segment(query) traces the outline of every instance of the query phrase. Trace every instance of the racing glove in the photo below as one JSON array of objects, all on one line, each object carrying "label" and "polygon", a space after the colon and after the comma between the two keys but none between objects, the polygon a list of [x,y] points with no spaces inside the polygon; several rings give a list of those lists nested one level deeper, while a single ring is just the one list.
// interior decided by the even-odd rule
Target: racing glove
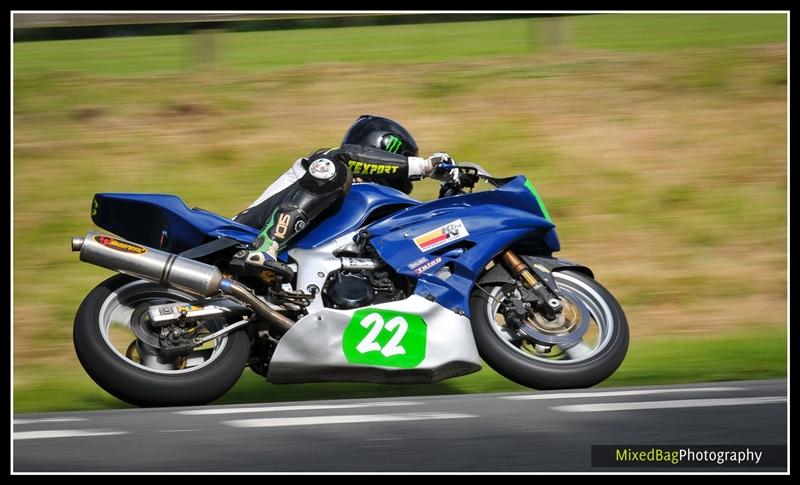
[{"label": "racing glove", "polygon": [[409,175],[418,175],[421,177],[434,177],[434,174],[437,174],[437,167],[443,163],[452,163],[453,161],[449,154],[442,152],[437,152],[425,159],[417,157],[409,157]]}]

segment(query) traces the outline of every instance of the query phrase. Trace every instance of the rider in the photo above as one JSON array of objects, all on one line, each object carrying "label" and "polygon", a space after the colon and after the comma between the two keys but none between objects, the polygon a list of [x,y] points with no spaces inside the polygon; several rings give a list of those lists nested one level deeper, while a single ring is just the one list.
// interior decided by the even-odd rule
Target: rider
[{"label": "rider", "polygon": [[259,235],[249,246],[244,258],[244,264],[259,270],[272,270],[291,279],[291,270],[277,259],[278,252],[326,208],[344,196],[349,190],[354,176],[356,182],[372,182],[393,187],[408,194],[412,189],[411,182],[432,175],[438,164],[452,160],[446,153],[435,153],[426,159],[418,157],[418,147],[410,133],[398,123],[388,118],[362,114],[347,131],[339,147],[317,150],[307,157],[299,159],[261,194],[249,207],[234,217],[237,222],[261,229]]}]

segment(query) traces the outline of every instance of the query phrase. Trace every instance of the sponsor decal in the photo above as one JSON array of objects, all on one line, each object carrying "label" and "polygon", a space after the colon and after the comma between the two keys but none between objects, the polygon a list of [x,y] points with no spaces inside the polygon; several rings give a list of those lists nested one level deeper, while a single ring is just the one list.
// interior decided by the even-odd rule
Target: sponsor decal
[{"label": "sponsor decal", "polygon": [[437,265],[442,262],[442,257],[438,257],[424,264],[416,269],[415,272],[416,275],[419,275]]},{"label": "sponsor decal", "polygon": [[537,263],[532,266],[542,272],[546,273],[550,273],[550,271],[544,266],[540,264]]},{"label": "sponsor decal", "polygon": [[291,217],[289,213],[284,213],[279,216],[276,228],[274,235],[277,238],[283,239],[287,233],[288,227]]},{"label": "sponsor decal", "polygon": [[407,265],[408,268],[412,270],[416,269],[419,266],[429,261],[430,260],[426,257],[424,256],[420,258]]},{"label": "sponsor decal", "polygon": [[402,140],[398,137],[394,135],[387,135],[385,142],[385,149],[391,153],[398,153],[402,145]]},{"label": "sponsor decal", "polygon": [[400,368],[414,368],[424,360],[426,352],[427,323],[418,315],[395,311],[371,308],[365,308],[356,311],[344,331],[342,338],[342,350],[349,363]]},{"label": "sponsor decal", "polygon": [[466,237],[469,233],[461,220],[459,219],[414,238],[414,242],[421,251],[428,251]]},{"label": "sponsor decal", "polygon": [[178,312],[182,312],[186,311],[187,313],[189,312],[201,310],[205,307],[193,305],[188,305],[190,306],[181,306],[177,307]]},{"label": "sponsor decal", "polygon": [[308,170],[311,175],[315,178],[325,180],[331,179],[335,174],[335,165],[331,160],[324,158],[320,158],[311,163]]},{"label": "sponsor decal", "polygon": [[375,175],[392,174],[396,173],[399,167],[392,165],[376,164],[351,160],[347,162],[353,174],[362,175]]},{"label": "sponsor decal", "polygon": [[146,248],[133,244],[108,236],[94,236],[95,241],[102,245],[118,251],[135,254],[143,254],[147,252]]}]

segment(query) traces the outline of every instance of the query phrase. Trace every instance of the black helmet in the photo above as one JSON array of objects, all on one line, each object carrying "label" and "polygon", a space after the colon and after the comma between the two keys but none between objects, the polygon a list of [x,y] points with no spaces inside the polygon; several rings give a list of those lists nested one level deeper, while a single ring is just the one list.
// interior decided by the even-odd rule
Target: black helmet
[{"label": "black helmet", "polygon": [[342,144],[351,144],[371,147],[406,156],[417,156],[418,152],[417,144],[409,132],[397,122],[387,118],[369,115],[361,115],[348,130],[342,140]]}]

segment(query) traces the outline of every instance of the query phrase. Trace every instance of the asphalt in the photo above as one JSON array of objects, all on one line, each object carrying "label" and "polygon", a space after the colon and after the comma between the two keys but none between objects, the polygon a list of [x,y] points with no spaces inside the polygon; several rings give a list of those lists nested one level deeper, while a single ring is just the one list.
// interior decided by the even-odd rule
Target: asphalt
[{"label": "asphalt", "polygon": [[589,390],[459,395],[170,408],[132,409],[83,412],[14,415],[12,449],[13,473],[36,472],[224,472],[649,472],[660,471],[695,472],[786,471],[786,454],[781,449],[763,448],[765,460],[778,460],[778,467],[757,468],[750,463],[717,465],[686,461],[688,468],[662,464],[658,467],[599,467],[592,464],[592,445],[611,445],[622,450],[634,446],[661,448],[671,445],[692,446],[739,446],[756,451],[768,445],[787,445],[787,381],[771,380],[623,388],[598,388]]}]

